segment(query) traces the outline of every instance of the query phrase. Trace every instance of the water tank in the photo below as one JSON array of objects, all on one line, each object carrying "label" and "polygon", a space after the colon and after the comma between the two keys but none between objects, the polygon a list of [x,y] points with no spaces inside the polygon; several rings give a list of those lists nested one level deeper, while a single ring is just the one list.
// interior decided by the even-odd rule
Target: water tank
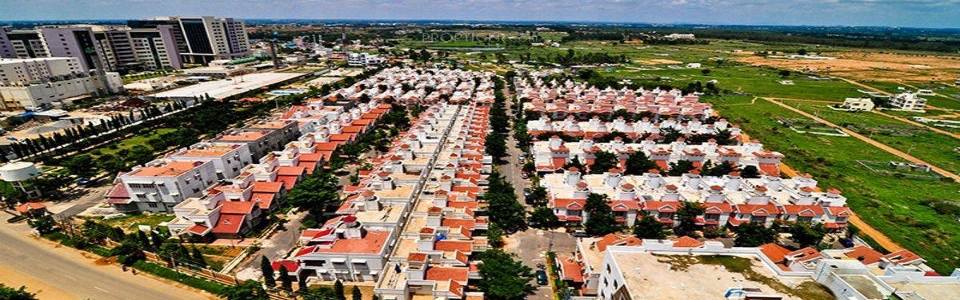
[{"label": "water tank", "polygon": [[42,173],[35,164],[30,162],[14,162],[1,166],[0,167],[0,179],[1,179],[7,182],[14,182],[27,180],[38,176]]}]

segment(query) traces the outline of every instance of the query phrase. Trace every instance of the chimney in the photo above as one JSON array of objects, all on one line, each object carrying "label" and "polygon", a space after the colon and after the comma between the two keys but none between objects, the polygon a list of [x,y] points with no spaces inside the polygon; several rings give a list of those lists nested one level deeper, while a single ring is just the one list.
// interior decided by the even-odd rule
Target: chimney
[{"label": "chimney", "polygon": [[565,181],[567,185],[574,186],[581,181],[580,172],[579,168],[575,167],[570,167],[565,173]]},{"label": "chimney", "polygon": [[618,192],[617,200],[636,200],[635,186],[629,183],[625,183],[620,186],[620,188]]},{"label": "chimney", "polygon": [[665,186],[666,191],[661,200],[666,201],[679,201],[680,199],[680,195],[678,192],[678,188],[676,185],[670,184]]},{"label": "chimney", "polygon": [[573,198],[578,199],[586,199],[589,195],[590,193],[589,184],[583,181],[581,181],[576,184],[575,189],[573,194]]},{"label": "chimney", "polygon": [[739,172],[735,171],[723,176],[724,186],[725,191],[738,191],[742,188],[740,187],[741,179]]},{"label": "chimney", "polygon": [[618,187],[622,178],[620,170],[616,168],[611,168],[607,173],[604,182],[607,187],[614,189]]}]

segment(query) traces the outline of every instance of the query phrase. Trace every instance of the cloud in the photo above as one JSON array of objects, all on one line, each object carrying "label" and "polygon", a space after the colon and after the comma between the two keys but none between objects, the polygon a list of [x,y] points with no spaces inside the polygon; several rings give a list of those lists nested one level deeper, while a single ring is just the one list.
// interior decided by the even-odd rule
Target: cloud
[{"label": "cloud", "polygon": [[361,19],[436,19],[461,20],[582,21],[658,23],[810,25],[862,25],[940,27],[960,27],[960,0],[670,0],[666,1],[652,0],[291,0],[287,1],[269,0],[30,0],[0,0],[0,6],[5,11],[17,13],[0,15],[0,19],[119,19],[140,18],[161,15],[212,15],[242,18]]}]

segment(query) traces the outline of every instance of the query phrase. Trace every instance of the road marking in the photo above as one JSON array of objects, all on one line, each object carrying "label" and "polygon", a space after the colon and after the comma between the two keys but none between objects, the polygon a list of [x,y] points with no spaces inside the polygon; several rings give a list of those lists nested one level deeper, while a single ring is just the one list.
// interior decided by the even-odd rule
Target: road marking
[{"label": "road marking", "polygon": [[101,291],[109,294],[110,292],[104,289],[94,286],[94,288]]},{"label": "road marking", "polygon": [[76,281],[78,280],[74,277],[69,275],[63,274],[63,276],[75,281]]}]

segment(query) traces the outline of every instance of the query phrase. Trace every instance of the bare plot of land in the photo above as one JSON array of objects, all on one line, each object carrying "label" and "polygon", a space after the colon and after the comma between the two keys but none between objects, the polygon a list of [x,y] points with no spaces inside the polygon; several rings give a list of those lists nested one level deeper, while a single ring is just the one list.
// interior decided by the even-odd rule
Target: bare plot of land
[{"label": "bare plot of land", "polygon": [[743,56],[735,58],[736,60],[754,65],[775,67],[793,70],[803,70],[817,72],[824,72],[839,76],[843,76],[858,79],[867,79],[875,81],[889,81],[896,82],[904,80],[913,81],[953,81],[960,73],[960,57],[952,56],[922,55],[909,55],[885,53],[863,52],[839,52],[829,54],[837,59],[827,60],[766,58],[758,56]]}]

